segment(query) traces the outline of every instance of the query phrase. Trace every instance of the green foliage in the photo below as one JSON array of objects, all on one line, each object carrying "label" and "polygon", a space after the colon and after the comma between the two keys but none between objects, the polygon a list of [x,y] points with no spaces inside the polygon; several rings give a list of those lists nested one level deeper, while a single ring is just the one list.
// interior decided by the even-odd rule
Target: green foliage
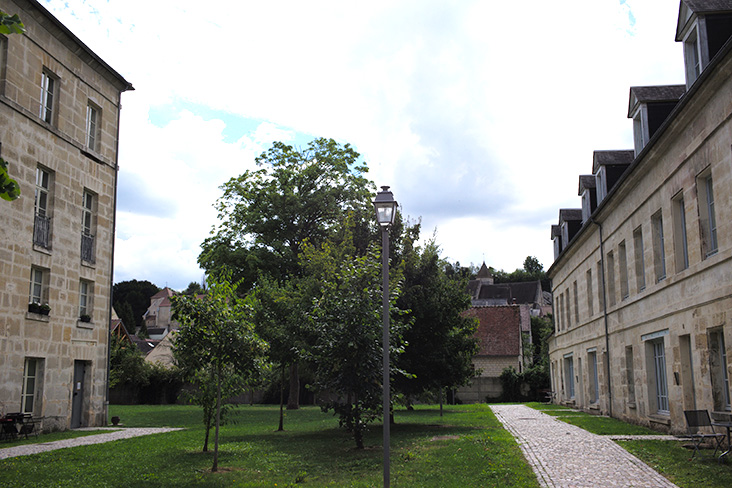
[{"label": "green foliage", "polygon": [[247,171],[222,185],[224,193],[217,203],[220,223],[211,236],[204,241],[198,263],[209,272],[228,267],[236,280],[243,280],[243,290],[249,289],[263,273],[281,282],[300,274],[299,253],[305,240],[317,245],[328,238],[349,212],[369,205],[371,185],[362,175],[367,172],[367,167],[358,163],[359,155],[349,144],[341,145],[331,139],[318,138],[312,141],[303,150],[278,142],[256,159],[259,170]]},{"label": "green foliage", "polygon": [[181,292],[184,295],[190,296],[194,296],[205,293],[205,286],[197,282],[192,281],[188,285],[186,289]]},{"label": "green foliage", "polygon": [[[134,333],[134,327],[142,327],[144,324],[143,316],[150,304],[150,298],[161,290],[149,281],[128,280],[114,284],[113,289],[113,305],[118,314],[125,324],[129,333]],[[123,303],[129,304],[134,322],[128,323],[119,314]]]},{"label": "green foliage", "polygon": [[[201,297],[179,296],[172,298],[173,308],[173,318],[181,324],[173,345],[174,356],[185,373],[200,382],[199,387],[215,391],[215,429],[213,471],[217,471],[218,463],[219,428],[221,424],[221,411],[226,399],[222,399],[234,386],[231,381],[234,376],[239,376],[238,386],[242,387],[259,376],[265,366],[266,343],[256,335],[251,318],[251,300],[239,299],[236,293],[237,284],[232,284],[226,272],[217,276],[209,276],[208,283],[209,293]],[[204,408],[212,402],[210,393],[206,390],[199,398]]]},{"label": "green foliage", "polygon": [[111,340],[109,386],[113,388],[124,384],[135,385],[139,387],[145,386],[149,384],[149,370],[142,354],[139,350],[136,345],[123,342],[119,340],[117,335],[113,334]]},{"label": "green foliage", "polygon": [[1,11],[0,12],[0,34],[20,34],[25,32],[25,27],[17,14],[12,15],[12,16]]},{"label": "green foliage", "polygon": [[119,306],[115,306],[115,310],[118,316],[124,325],[129,335],[135,334],[137,322],[134,317],[134,313],[131,306],[129,302],[119,302]]},{"label": "green foliage", "polygon": [[[315,370],[315,385],[319,390],[333,393],[337,398],[323,407],[326,411],[332,409],[339,417],[339,423],[353,434],[357,449],[362,449],[364,433],[368,424],[379,417],[382,403],[382,359],[381,270],[380,255],[374,247],[364,256],[356,257],[349,254],[347,247],[326,243],[318,247],[306,245],[302,250],[307,273],[319,283],[319,292],[315,297],[310,317],[317,339],[309,353],[309,359]],[[398,268],[390,272],[390,289],[392,317],[390,334],[390,357],[394,358],[403,350],[402,335],[404,327],[396,303],[401,290],[401,273]]]},{"label": "green foliage", "polygon": [[461,313],[471,307],[470,296],[465,292],[467,280],[455,275],[449,277],[446,271],[448,265],[439,258],[439,250],[433,238],[423,249],[413,248],[410,239],[405,243],[404,290],[397,302],[399,309],[409,310],[408,315],[413,324],[405,333],[404,338],[407,345],[398,359],[399,368],[410,374],[395,377],[395,387],[408,398],[445,387],[454,388],[461,386],[476,375],[472,360],[479,347],[474,336],[477,325],[477,320],[463,317]]},{"label": "green foliage", "polygon": [[[8,170],[8,163],[0,157],[0,198],[1,198],[7,201],[11,201],[20,197],[20,187],[16,180],[10,178]],[[0,32],[2,32],[1,28],[0,24]],[[2,15],[1,11],[0,15]]]},{"label": "green foliage", "polygon": [[534,256],[528,256],[524,261],[523,268],[514,270],[513,272],[508,272],[501,270],[490,269],[496,284],[501,283],[523,282],[536,281],[541,281],[543,290],[550,290],[550,284],[542,265]]}]

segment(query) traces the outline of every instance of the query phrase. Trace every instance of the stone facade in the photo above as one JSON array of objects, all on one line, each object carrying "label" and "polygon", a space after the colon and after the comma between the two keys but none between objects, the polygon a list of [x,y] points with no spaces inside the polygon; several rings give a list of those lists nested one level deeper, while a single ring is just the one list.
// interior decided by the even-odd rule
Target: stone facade
[{"label": "stone facade", "polygon": [[[0,407],[4,413],[22,411],[43,419],[44,431],[106,424],[106,387],[112,277],[119,109],[121,93],[133,87],[96,55],[35,0],[0,0],[0,10],[20,16],[28,32],[0,37],[0,156],[8,162],[10,174],[21,186],[21,197],[13,202],[0,201]],[[50,311],[42,314],[39,305],[49,305]]]},{"label": "stone facade", "polygon": [[[554,298],[555,333],[550,342],[552,384],[559,402],[676,432],[686,431],[683,410],[704,409],[722,414],[730,412],[730,377],[732,373],[732,184],[732,44],[729,40],[717,52],[705,54],[699,75],[688,83],[688,89],[652,133],[645,129],[638,113],[658,114],[657,106],[633,107],[632,92],[630,117],[636,122],[636,157],[604,197],[598,193],[597,209],[583,219],[582,227],[561,244],[561,251],[549,270]],[[687,48],[705,50],[706,26],[728,26],[712,19],[718,12],[692,12],[682,0],[678,35]],[[720,16],[731,18],[732,2],[717,2],[728,6]],[[726,31],[713,33],[709,38],[732,34]],[[650,87],[661,93],[669,87]]]}]

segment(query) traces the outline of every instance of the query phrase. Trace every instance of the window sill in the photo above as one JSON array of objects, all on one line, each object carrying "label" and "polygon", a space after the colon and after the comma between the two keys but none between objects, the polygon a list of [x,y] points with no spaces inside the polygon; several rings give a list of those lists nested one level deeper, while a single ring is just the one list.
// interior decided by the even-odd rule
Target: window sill
[{"label": "window sill", "polygon": [[670,426],[670,419],[668,415],[656,413],[656,414],[649,415],[649,421],[652,423],[668,426]]},{"label": "window sill", "polygon": [[52,255],[52,251],[51,248],[46,248],[41,246],[37,244],[33,244],[33,250],[44,254],[51,255]]},{"label": "window sill", "polygon": [[89,268],[94,269],[96,268],[96,264],[95,262],[87,261],[83,259],[81,261],[81,265]]},{"label": "window sill", "polygon": [[49,316],[30,312],[26,312],[25,318],[31,320],[48,323],[50,320]]},{"label": "window sill", "polygon": [[94,323],[92,322],[86,322],[79,320],[77,320],[77,324],[76,324],[78,328],[87,329],[93,329],[94,327]]},{"label": "window sill", "polygon": [[600,407],[598,403],[592,403],[594,404],[590,404],[589,407],[590,410],[600,410]]},{"label": "window sill", "polygon": [[628,402],[627,405],[628,408],[631,409],[636,409],[636,403],[634,402]]}]

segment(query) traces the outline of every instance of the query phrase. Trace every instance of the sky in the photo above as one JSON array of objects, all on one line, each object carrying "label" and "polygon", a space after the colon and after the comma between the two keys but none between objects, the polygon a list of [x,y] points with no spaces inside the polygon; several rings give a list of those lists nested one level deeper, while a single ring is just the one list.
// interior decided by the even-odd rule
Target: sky
[{"label": "sky", "polygon": [[376,186],[389,185],[404,215],[421,220],[423,238],[435,235],[444,259],[510,271],[521,267],[526,256],[536,256],[547,270],[554,259],[549,227],[557,222],[560,208],[579,208],[578,175],[591,173],[593,150],[633,149],[632,122],[627,117],[630,86],[684,84],[682,46],[674,41],[679,5],[677,0],[585,0],[504,2],[495,0],[371,0],[365,3],[346,0],[210,0],[204,3],[184,0],[40,0],[44,6],[136,88],[122,96],[114,281],[143,280],[180,290],[204,277],[196,262],[202,242],[218,222],[214,206],[224,182],[254,167],[254,158],[278,141],[304,148],[312,138],[324,137],[351,144],[361,155]]}]

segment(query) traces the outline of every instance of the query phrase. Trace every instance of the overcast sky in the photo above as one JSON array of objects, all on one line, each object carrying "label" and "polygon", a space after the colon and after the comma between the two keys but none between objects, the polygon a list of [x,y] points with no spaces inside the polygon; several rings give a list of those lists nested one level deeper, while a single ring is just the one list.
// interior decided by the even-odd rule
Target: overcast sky
[{"label": "overcast sky", "polygon": [[377,186],[390,185],[405,215],[422,219],[424,237],[436,230],[443,257],[466,265],[483,263],[508,272],[521,267],[525,256],[534,255],[548,269],[553,259],[550,225],[557,222],[559,208],[579,207],[578,175],[592,172],[592,150],[632,148],[632,122],[627,117],[629,86],[684,83],[682,49],[674,40],[679,0],[525,0],[520,2],[456,0],[323,1],[183,0],[41,0],[52,13],[136,88],[123,95],[119,155],[120,168],[114,282],[137,279],[181,290],[204,275],[196,263],[201,243],[217,220],[213,204],[221,194],[220,184],[252,167],[254,158],[277,140],[304,147],[315,136],[351,143],[362,155]]}]

